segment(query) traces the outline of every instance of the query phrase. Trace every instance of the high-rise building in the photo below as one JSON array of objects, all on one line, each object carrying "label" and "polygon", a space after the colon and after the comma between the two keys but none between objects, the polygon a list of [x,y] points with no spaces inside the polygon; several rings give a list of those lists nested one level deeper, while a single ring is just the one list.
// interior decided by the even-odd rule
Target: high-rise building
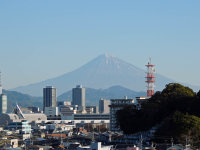
[{"label": "high-rise building", "polygon": [[1,77],[1,71],[0,73],[0,95],[2,94],[2,90]]},{"label": "high-rise building", "polygon": [[109,104],[110,106],[110,100],[100,99],[99,102],[99,113],[109,113],[110,111]]},{"label": "high-rise building", "polygon": [[8,112],[7,111],[7,96],[4,94],[2,94],[2,90],[1,77],[1,71],[0,73],[0,114]]},{"label": "high-rise building", "polygon": [[56,107],[57,106],[56,93],[56,88],[52,86],[46,86],[46,88],[43,88],[43,111],[45,111],[45,107]]},{"label": "high-rise building", "polygon": [[85,109],[85,88],[82,88],[82,85],[77,85],[76,88],[73,88],[72,93],[72,105],[77,105],[80,107],[78,108]]},{"label": "high-rise building", "polygon": [[1,94],[0,97],[0,114],[8,112],[7,111],[7,96],[5,94]]}]

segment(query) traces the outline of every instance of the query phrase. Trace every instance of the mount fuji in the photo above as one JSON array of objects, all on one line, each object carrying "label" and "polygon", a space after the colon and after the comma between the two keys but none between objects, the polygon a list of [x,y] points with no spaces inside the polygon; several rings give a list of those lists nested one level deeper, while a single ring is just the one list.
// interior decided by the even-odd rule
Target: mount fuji
[{"label": "mount fuji", "polygon": [[[57,88],[58,95],[70,90],[77,85],[81,84],[85,87],[90,87],[98,89],[104,89],[108,88],[112,86],[119,85],[132,90],[137,91],[146,91],[145,76],[145,70],[139,68],[116,57],[108,55],[101,55],[79,68],[73,71],[60,76],[37,83],[19,87],[10,90],[18,91],[19,92],[28,94],[34,96],[42,96],[42,89],[48,85],[52,85]],[[176,82],[172,80],[159,74],[156,74],[156,90],[162,90],[167,83]],[[197,86],[193,88],[198,88]]]}]

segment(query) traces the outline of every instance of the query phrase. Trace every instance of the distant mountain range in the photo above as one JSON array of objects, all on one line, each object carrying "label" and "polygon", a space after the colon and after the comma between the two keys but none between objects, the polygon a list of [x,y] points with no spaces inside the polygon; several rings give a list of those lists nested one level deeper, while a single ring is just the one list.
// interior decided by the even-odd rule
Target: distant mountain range
[{"label": "distant mountain range", "polygon": [[[60,95],[65,92],[70,90],[77,85],[81,84],[85,87],[91,87],[97,89],[104,89],[108,88],[112,86],[119,85],[135,91],[146,91],[145,76],[145,70],[135,67],[135,66],[115,57],[107,55],[101,55],[74,71],[70,72],[58,77],[50,79],[37,83],[19,87],[12,89],[11,90],[20,92],[35,96],[42,96],[42,89],[47,86],[52,85],[56,87],[58,95]],[[176,82],[159,74],[156,74],[156,90],[162,90],[167,83]],[[200,86],[189,86],[195,90],[200,89]],[[183,84],[186,85],[188,84]]]},{"label": "distant mountain range", "polygon": [[[114,86],[107,89],[100,89],[86,88],[86,105],[94,105],[98,106],[99,99],[102,98],[106,99],[123,98],[126,96],[129,98],[133,98],[133,99],[138,96],[144,96],[147,94],[144,92],[136,92],[128,89],[121,86]],[[42,108],[43,98],[41,97],[36,97],[25,94],[19,93],[19,92],[3,90],[3,93],[7,95],[8,99],[8,108],[9,112],[13,110],[13,109],[17,102],[20,106],[24,107],[33,106],[37,106],[41,108]],[[66,92],[59,96],[58,96],[57,100],[60,101],[72,100],[72,92],[71,90],[67,92]]]},{"label": "distant mountain range", "polygon": [[[124,98],[124,96],[128,96],[126,97],[135,99],[135,97],[140,96],[146,96],[146,92],[136,92],[129,89],[125,88],[121,86],[113,86],[107,89],[100,89],[86,88],[86,105],[98,105],[100,98],[107,99],[117,99]],[[58,97],[58,101],[70,100],[71,102],[72,98],[72,92],[71,90],[69,91],[64,93]]]},{"label": "distant mountain range", "polygon": [[14,91],[3,90],[3,93],[7,95],[8,111],[9,112],[13,111],[13,109],[16,105],[16,103],[23,107],[33,106],[37,106],[41,108],[42,108],[42,101],[43,103],[42,97],[37,97],[31,96],[27,94],[24,94]]}]

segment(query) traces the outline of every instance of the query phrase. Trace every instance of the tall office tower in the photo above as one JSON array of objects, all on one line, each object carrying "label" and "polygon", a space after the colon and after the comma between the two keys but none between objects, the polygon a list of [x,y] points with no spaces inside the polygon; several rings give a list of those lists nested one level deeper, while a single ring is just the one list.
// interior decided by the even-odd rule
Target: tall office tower
[{"label": "tall office tower", "polygon": [[109,104],[110,106],[110,100],[100,99],[99,102],[99,113],[109,113],[110,111]]},{"label": "tall office tower", "polygon": [[5,94],[1,94],[0,97],[0,114],[8,112],[7,111],[7,96]]},{"label": "tall office tower", "polygon": [[2,94],[2,90],[1,77],[1,71],[0,73],[0,94]]},{"label": "tall office tower", "polygon": [[7,96],[4,94],[2,94],[2,90],[1,77],[1,71],[0,73],[0,114],[8,112],[7,111]]},{"label": "tall office tower", "polygon": [[76,88],[73,88],[72,93],[72,105],[78,105],[79,107],[80,108],[85,109],[85,88],[82,88],[82,85],[77,85]]},{"label": "tall office tower", "polygon": [[45,111],[45,107],[56,107],[57,106],[56,93],[56,88],[52,86],[46,86],[46,88],[43,88],[43,111]]}]

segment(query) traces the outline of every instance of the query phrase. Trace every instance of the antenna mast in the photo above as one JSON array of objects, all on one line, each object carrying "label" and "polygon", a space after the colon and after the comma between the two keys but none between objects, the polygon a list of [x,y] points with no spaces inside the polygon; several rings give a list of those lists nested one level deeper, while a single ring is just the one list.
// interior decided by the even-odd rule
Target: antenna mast
[{"label": "antenna mast", "polygon": [[154,81],[155,77],[154,75],[155,71],[155,68],[154,70],[155,65],[152,65],[151,62],[151,58],[149,58],[149,61],[147,66],[146,64],[147,70],[147,74],[146,79],[148,79],[144,82],[147,82],[147,97],[151,97],[154,93],[154,89],[155,85],[154,87],[155,79]]}]

